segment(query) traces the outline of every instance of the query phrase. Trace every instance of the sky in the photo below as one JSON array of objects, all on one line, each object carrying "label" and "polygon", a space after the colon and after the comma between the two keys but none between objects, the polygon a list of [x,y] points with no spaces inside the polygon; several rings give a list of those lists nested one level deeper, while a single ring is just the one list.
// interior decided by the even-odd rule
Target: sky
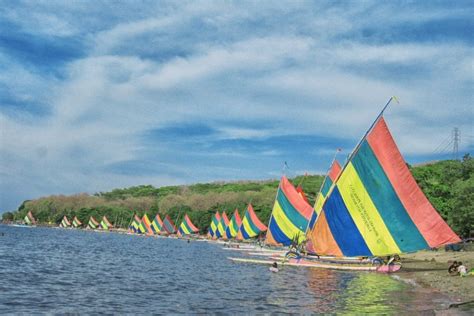
[{"label": "sky", "polygon": [[392,103],[384,116],[405,159],[411,164],[453,157],[452,128],[459,128],[461,135],[459,146],[460,155],[474,152],[473,62],[474,2],[468,1],[288,1],[4,1],[0,2],[0,212],[15,210],[25,200],[56,194],[91,193],[144,184],[159,186],[248,179],[275,179],[281,176],[284,161],[289,165],[288,175],[325,173],[337,148],[344,149],[337,158],[343,162],[391,96],[396,95],[401,103]]}]

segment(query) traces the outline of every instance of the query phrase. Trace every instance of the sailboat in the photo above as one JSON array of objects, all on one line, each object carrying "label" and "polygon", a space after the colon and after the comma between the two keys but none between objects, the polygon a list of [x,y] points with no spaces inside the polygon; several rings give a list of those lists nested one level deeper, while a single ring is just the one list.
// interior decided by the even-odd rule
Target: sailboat
[{"label": "sailboat", "polygon": [[274,205],[270,219],[266,236],[265,243],[272,246],[289,246],[296,237],[300,241],[304,240],[304,235],[313,211],[313,209],[304,198],[296,189],[286,177],[287,176],[282,176],[278,189]]},{"label": "sailboat", "polygon": [[183,236],[188,235],[195,234],[199,232],[199,230],[192,222],[188,215],[186,214],[184,217],[184,218],[179,227],[178,232],[178,236],[182,237]]},{"label": "sailboat", "polygon": [[245,240],[250,239],[256,237],[261,233],[267,231],[267,226],[263,224],[257,216],[251,204],[249,202],[245,213],[242,220],[242,224],[240,226],[239,231],[236,237],[237,240]]},{"label": "sailboat", "polygon": [[211,220],[211,221],[208,232],[208,237],[212,238],[213,239],[217,239],[217,230],[220,219],[221,218],[219,212],[216,212],[213,216]]},{"label": "sailboat", "polygon": [[24,221],[25,225],[31,226],[35,226],[37,223],[37,222],[33,215],[31,211],[28,211],[28,212],[24,218]]},{"label": "sailboat", "polygon": [[64,228],[72,227],[71,226],[71,224],[68,218],[66,217],[68,216],[63,216],[63,218],[60,224],[59,223],[59,227]]},{"label": "sailboat", "polygon": [[147,214],[144,214],[141,221],[142,221],[143,225],[145,229],[145,234],[149,236],[153,235],[154,233],[151,227],[151,222],[148,217]]},{"label": "sailboat", "polygon": [[224,211],[221,216],[220,220],[218,223],[216,233],[216,237],[219,238],[224,238],[225,235],[225,231],[229,223],[229,220],[225,212],[226,211]]},{"label": "sailboat", "polygon": [[169,216],[170,215],[166,215],[164,220],[163,223],[163,232],[167,233],[168,235],[177,233],[177,229],[174,223]]},{"label": "sailboat", "polygon": [[74,228],[78,228],[82,226],[82,223],[77,217],[76,215],[73,219],[72,225]]},{"label": "sailboat", "polygon": [[99,228],[103,230],[109,230],[114,227],[113,226],[110,222],[105,215],[104,215],[99,225]]},{"label": "sailboat", "polygon": [[[313,249],[318,256],[329,256],[328,260],[310,260],[306,257],[284,259],[282,263],[287,265],[354,270],[373,270],[386,272],[395,271],[399,266],[378,266],[371,264],[357,262],[361,257],[388,256],[432,248],[459,242],[460,238],[455,234],[434,208],[415,181],[392,136],[383,116],[384,111],[393,99],[391,98],[354,150],[329,190],[320,212],[312,228],[308,231],[307,236],[311,242]],[[270,260],[257,262],[271,264]],[[339,261],[339,257],[347,260]]]},{"label": "sailboat", "polygon": [[160,234],[162,230],[163,222],[159,214],[157,214],[153,220],[151,224],[151,228],[154,234]]},{"label": "sailboat", "polygon": [[225,239],[229,239],[236,238],[239,231],[239,229],[242,223],[238,210],[236,209],[225,231]]},{"label": "sailboat", "polygon": [[92,216],[91,215],[88,223],[87,228],[88,229],[92,229],[94,230],[98,228],[99,224],[96,219]]},{"label": "sailboat", "polygon": [[[328,195],[329,191],[339,175],[342,169],[341,165],[339,163],[336,158],[337,153],[336,153],[330,167],[328,172],[323,182],[317,195],[314,207],[314,211],[310,220],[308,224],[307,232],[312,230],[318,216],[321,212],[322,207]],[[306,247],[306,249],[314,253],[315,252],[312,246],[311,240],[308,240]],[[337,152],[341,151],[338,148]]]}]

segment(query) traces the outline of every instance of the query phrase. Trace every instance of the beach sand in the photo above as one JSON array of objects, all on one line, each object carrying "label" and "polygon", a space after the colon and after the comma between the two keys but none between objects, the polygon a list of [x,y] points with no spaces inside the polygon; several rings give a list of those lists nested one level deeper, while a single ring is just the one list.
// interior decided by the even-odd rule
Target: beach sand
[{"label": "beach sand", "polygon": [[469,270],[474,267],[474,251],[469,251],[447,252],[442,249],[437,251],[422,251],[411,254],[406,254],[402,256],[402,261],[403,267],[395,276],[404,281],[420,287],[427,288],[437,291],[449,297],[453,304],[472,302],[464,305],[474,308],[474,276],[463,277],[457,276],[450,276],[447,271],[450,264],[454,261],[461,261]]}]

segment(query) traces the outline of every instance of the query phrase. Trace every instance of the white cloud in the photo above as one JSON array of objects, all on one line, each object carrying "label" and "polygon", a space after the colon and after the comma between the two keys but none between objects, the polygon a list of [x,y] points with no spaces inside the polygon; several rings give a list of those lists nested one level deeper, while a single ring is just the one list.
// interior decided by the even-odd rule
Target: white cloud
[{"label": "white cloud", "polygon": [[[349,143],[359,140],[389,96],[397,95],[402,103],[387,111],[387,120],[403,153],[413,155],[430,154],[455,124],[463,130],[472,128],[472,93],[469,89],[473,80],[471,46],[463,42],[447,43],[407,41],[373,42],[359,40],[360,31],[389,16],[391,28],[403,20],[411,23],[464,14],[445,10],[392,10],[393,6],[370,9],[366,3],[340,6],[316,4],[309,9],[306,3],[249,3],[244,9],[237,3],[190,2],[183,5],[167,4],[163,8],[107,19],[107,13],[101,18],[77,18],[69,11],[48,12],[47,6],[32,12],[30,21],[23,21],[23,13],[16,9],[8,11],[8,19],[22,24],[25,31],[58,36],[82,35],[86,55],[68,63],[59,77],[35,71],[10,58],[5,52],[0,52],[1,63],[0,82],[21,101],[38,100],[50,105],[50,114],[39,119],[27,111],[18,111],[15,116],[0,113],[1,135],[0,149],[2,190],[13,190],[17,204],[24,198],[54,193],[90,192],[143,183],[158,185],[183,183],[251,176],[262,178],[274,175],[267,169],[251,169],[239,175],[244,166],[226,165],[229,157],[247,158],[246,152],[241,148],[195,153],[209,157],[209,164],[197,170],[163,158],[172,155],[183,158],[187,153],[179,147],[166,148],[161,139],[155,139],[153,151],[162,170],[160,176],[126,175],[111,171],[108,167],[131,161],[139,161],[147,150],[142,138],[147,131],[191,122],[209,126],[218,132],[201,140],[202,144],[224,140],[264,140],[272,136],[304,134],[344,139]],[[286,148],[262,148],[261,158],[279,160]],[[325,172],[328,162],[313,162],[314,169]],[[333,156],[323,147],[316,153],[322,156]],[[144,50],[157,51],[158,57],[143,55]],[[158,54],[169,46],[172,53],[163,57]]]}]

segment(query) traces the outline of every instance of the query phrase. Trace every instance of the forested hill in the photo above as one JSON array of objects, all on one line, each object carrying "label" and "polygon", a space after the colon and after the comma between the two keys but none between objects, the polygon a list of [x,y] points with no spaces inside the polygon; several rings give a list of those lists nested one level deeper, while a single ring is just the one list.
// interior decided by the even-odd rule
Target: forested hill
[{"label": "forested hill", "polygon": [[[151,217],[157,213],[168,214],[178,224],[186,212],[203,233],[207,230],[212,215],[217,211],[230,214],[237,208],[242,216],[246,206],[251,201],[257,214],[264,222],[268,222],[278,186],[278,180],[259,181],[220,182],[182,186],[169,186],[157,188],[150,185],[145,185],[121,189],[115,189],[110,192],[100,192],[93,195],[83,194],[68,196],[50,196],[23,202],[17,211],[4,213],[3,220],[21,220],[30,209],[40,223],[49,224],[59,223],[64,215],[70,218],[76,216],[85,224],[91,215],[98,219],[105,215],[116,226],[127,227],[134,213],[142,216],[145,212]],[[459,235],[466,237],[474,230],[474,160],[467,155],[462,161],[447,160],[411,168],[416,180],[435,207]],[[290,179],[296,187],[300,183],[312,204],[324,178],[317,174]]]}]

